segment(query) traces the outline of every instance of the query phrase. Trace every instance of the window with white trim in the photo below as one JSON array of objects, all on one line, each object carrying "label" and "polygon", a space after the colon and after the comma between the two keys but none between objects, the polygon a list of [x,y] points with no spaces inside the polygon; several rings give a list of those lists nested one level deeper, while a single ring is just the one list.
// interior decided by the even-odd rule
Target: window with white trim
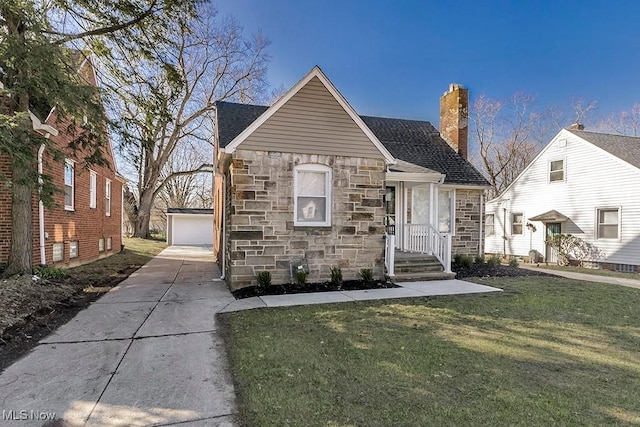
[{"label": "window with white trim", "polygon": [[294,225],[299,226],[331,226],[331,185],[332,181],[331,170],[328,166],[313,164],[305,164],[294,167]]},{"label": "window with white trim", "polygon": [[90,192],[90,202],[89,207],[95,209],[97,206],[97,176],[96,172],[92,171],[90,171],[90,184],[89,188]]},{"label": "window with white trim", "polygon": [[564,159],[558,160],[553,160],[549,162],[549,182],[560,182],[565,180],[565,176],[564,171],[565,173]]},{"label": "window with white trim", "polygon": [[111,213],[111,181],[107,179],[106,181],[105,192],[105,202],[106,200],[105,209],[105,215],[110,217]]},{"label": "window with white trim", "polygon": [[106,249],[108,250],[112,250],[112,237],[108,237],[106,240]]},{"label": "window with white trim", "polygon": [[65,160],[64,169],[64,206],[65,210],[74,210],[74,183],[75,179],[74,162],[71,160]]},{"label": "window with white trim", "polygon": [[521,213],[513,213],[511,217],[512,219],[512,235],[519,235],[523,234],[523,214]]},{"label": "window with white trim", "polygon": [[620,234],[620,208],[602,208],[597,210],[597,239],[618,239]]},{"label": "window with white trim", "polygon": [[58,262],[63,261],[64,257],[64,243],[53,243],[52,248],[52,256],[53,262]]},{"label": "window with white trim", "polygon": [[494,214],[487,214],[485,217],[485,236],[490,236],[494,235],[495,231],[494,224]]},{"label": "window with white trim", "polygon": [[104,238],[100,238],[98,244],[99,248],[99,252],[104,252],[105,248],[105,243]]},{"label": "window with white trim", "polygon": [[70,258],[74,258],[78,257],[79,253],[78,252],[78,242],[76,241],[72,242],[69,242],[69,256]]}]

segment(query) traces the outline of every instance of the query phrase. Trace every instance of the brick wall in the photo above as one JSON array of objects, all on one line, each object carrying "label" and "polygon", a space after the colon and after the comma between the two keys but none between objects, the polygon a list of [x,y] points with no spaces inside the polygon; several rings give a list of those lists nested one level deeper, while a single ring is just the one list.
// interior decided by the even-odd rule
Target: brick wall
[{"label": "brick wall", "polygon": [[481,253],[480,242],[480,226],[482,219],[480,207],[483,190],[474,190],[456,189],[455,222],[455,235],[452,239],[452,254],[463,254],[475,256]]},{"label": "brick wall", "polygon": [[[372,159],[240,150],[236,150],[225,180],[228,190],[226,219],[227,217],[226,277],[232,290],[255,283],[255,275],[261,271],[271,271],[273,284],[290,282],[290,260],[305,259],[309,268],[308,282],[328,280],[331,266],[340,266],[345,280],[354,279],[362,268],[371,268],[377,278],[383,275],[384,233],[383,219],[384,171],[385,167],[383,159]],[[298,164],[318,164],[332,167],[332,223],[330,227],[294,227],[293,196],[293,169]]]}]

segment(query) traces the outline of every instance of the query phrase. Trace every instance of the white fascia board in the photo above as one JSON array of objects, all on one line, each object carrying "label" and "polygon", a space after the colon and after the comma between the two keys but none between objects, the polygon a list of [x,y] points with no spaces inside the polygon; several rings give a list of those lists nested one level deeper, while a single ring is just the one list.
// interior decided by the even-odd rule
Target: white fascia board
[{"label": "white fascia board", "polygon": [[491,186],[487,185],[462,184],[449,183],[445,183],[440,186],[440,188],[447,189],[454,189],[481,190],[487,190],[491,188]]},{"label": "white fascia board", "polygon": [[272,116],[296,94],[313,78],[317,77],[323,84],[345,111],[372,142],[383,156],[387,164],[395,164],[395,159],[368,127],[333,84],[317,65],[300,80],[248,127],[231,141],[227,146],[221,149],[222,152],[230,154],[234,152],[238,146]]},{"label": "white fascia board", "polygon": [[204,213],[168,213],[165,215],[170,216],[197,216],[208,217],[213,215],[213,213],[208,213],[210,214]]},{"label": "white fascia board", "polygon": [[437,183],[445,178],[445,174],[435,173],[422,173],[400,172],[386,172],[385,177],[386,181],[395,181],[414,182]]},{"label": "white fascia board", "polygon": [[56,136],[59,134],[58,130],[51,126],[43,123],[30,111],[29,110],[29,114],[32,122],[33,128],[35,131],[47,133]]}]

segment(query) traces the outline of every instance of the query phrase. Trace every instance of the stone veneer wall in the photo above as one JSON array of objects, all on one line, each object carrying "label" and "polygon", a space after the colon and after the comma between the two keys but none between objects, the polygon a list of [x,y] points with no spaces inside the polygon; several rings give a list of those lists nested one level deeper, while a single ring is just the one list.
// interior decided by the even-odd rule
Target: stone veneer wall
[{"label": "stone veneer wall", "polygon": [[[340,266],[345,280],[354,279],[362,268],[371,268],[377,278],[383,275],[384,239],[384,209],[383,205],[385,166],[383,159],[377,159],[241,150],[237,150],[233,155],[229,173],[230,194],[227,229],[226,278],[232,290],[254,284],[256,273],[270,270],[273,284],[290,282],[290,261],[306,259],[309,269],[309,283],[329,279],[331,266]],[[320,164],[332,167],[332,227],[294,227],[293,196],[293,169],[298,164]]]},{"label": "stone veneer wall", "polygon": [[452,239],[452,254],[463,254],[475,256],[481,253],[480,242],[480,225],[482,220],[481,209],[481,198],[483,194],[483,190],[476,190],[456,189],[455,222],[455,234]]}]

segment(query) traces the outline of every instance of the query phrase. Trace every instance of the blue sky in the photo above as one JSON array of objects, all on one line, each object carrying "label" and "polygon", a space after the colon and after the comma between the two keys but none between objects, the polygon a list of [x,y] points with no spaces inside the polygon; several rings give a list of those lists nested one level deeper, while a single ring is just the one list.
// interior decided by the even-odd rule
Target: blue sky
[{"label": "blue sky", "polygon": [[524,1],[428,1],[330,0],[324,1],[292,0],[227,0],[215,2],[221,15],[235,15],[248,33],[261,31],[271,40],[269,78],[272,86],[290,87],[315,65],[319,65],[356,110],[361,114],[428,120],[438,126],[439,98],[452,82],[461,83],[470,90],[471,101],[481,93],[496,98],[507,97],[520,90],[533,95],[539,105],[567,108],[575,98],[598,101],[597,114],[626,110],[640,100],[640,1]]}]

